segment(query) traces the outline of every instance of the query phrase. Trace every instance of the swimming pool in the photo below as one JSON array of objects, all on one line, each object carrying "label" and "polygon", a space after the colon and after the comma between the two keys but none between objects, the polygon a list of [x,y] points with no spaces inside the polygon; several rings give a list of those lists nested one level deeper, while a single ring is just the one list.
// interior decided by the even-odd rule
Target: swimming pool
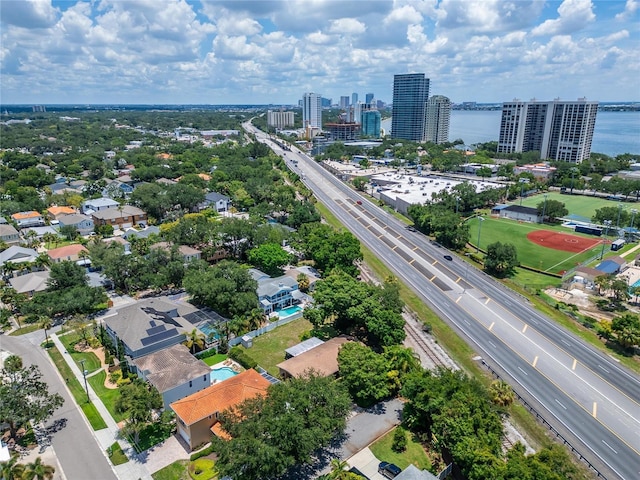
[{"label": "swimming pool", "polygon": [[220,367],[222,368],[212,369],[211,372],[211,380],[222,381],[228,379],[238,374],[232,368],[228,367]]},{"label": "swimming pool", "polygon": [[295,305],[297,306],[291,306],[284,309],[280,310],[277,312],[279,317],[282,318],[286,318],[295,314],[302,311],[302,307]]},{"label": "swimming pool", "polygon": [[219,339],[219,336],[216,327],[209,322],[205,322],[207,323],[199,324],[198,328],[204,335],[208,337],[212,333],[216,339]]}]

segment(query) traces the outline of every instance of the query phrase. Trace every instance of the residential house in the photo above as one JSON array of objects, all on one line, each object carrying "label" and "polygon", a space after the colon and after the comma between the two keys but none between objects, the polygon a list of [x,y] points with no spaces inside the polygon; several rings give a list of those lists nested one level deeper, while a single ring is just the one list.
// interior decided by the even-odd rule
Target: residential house
[{"label": "residential house", "polygon": [[60,227],[67,226],[72,226],[76,228],[81,235],[87,235],[94,231],[95,226],[92,217],[82,214],[76,213],[78,214],[73,214],[60,216],[58,220]]},{"label": "residential house", "polygon": [[350,340],[344,337],[336,337],[303,352],[278,364],[280,375],[283,379],[291,377],[299,377],[305,374],[308,370],[312,369],[322,376],[329,376],[338,374],[338,354],[341,346]]},{"label": "residential house", "polygon": [[37,250],[14,245],[0,252],[0,266],[10,263],[15,265],[17,269],[21,266],[34,262],[38,256]]},{"label": "residential house", "polygon": [[8,280],[11,286],[18,294],[26,294],[30,297],[35,293],[45,290],[47,287],[47,282],[50,275],[50,271],[47,270],[43,271],[39,271],[28,273],[24,275],[11,278]]},{"label": "residential house", "polygon": [[110,237],[108,238],[104,238],[103,237],[102,242],[108,244],[112,244],[114,243],[120,245],[124,248],[124,253],[126,254],[130,254],[131,252],[131,245],[129,241],[122,237]]},{"label": "residential house", "polygon": [[222,194],[215,192],[210,192],[205,195],[205,199],[202,203],[197,206],[200,211],[209,207],[218,212],[225,212],[229,210],[230,204],[230,198]]},{"label": "residential house", "polygon": [[59,263],[63,261],[71,261],[80,263],[81,260],[84,264],[90,252],[81,244],[73,244],[53,249],[52,249],[47,252],[50,258],[53,263]]},{"label": "residential house", "polygon": [[[178,252],[180,253],[185,264],[195,260],[200,260],[201,256],[201,252],[194,248],[183,245],[179,245],[178,248]],[[153,244],[150,248],[162,249],[171,252],[172,244],[168,242],[160,242]]]},{"label": "residential house", "polygon": [[14,221],[19,228],[42,226],[46,225],[43,216],[39,212],[35,211],[27,211],[25,212],[19,212],[11,215],[12,220]]},{"label": "residential house", "polygon": [[221,382],[214,384],[203,390],[170,404],[176,415],[178,432],[192,450],[210,441],[212,433],[226,440],[230,437],[220,426],[218,418],[221,413],[247,400],[267,393],[270,382],[254,370],[250,369]]},{"label": "residential house", "polygon": [[52,206],[47,209],[47,215],[49,220],[60,220],[58,218],[66,215],[70,215],[78,213],[74,207],[66,206]]},{"label": "residential house", "polygon": [[111,225],[118,228],[123,229],[132,227],[136,225],[146,225],[148,220],[146,212],[137,207],[129,205],[122,205],[117,207],[102,209],[91,214],[93,220],[95,225]]},{"label": "residential house", "polygon": [[254,279],[258,284],[257,293],[260,306],[267,315],[292,305],[299,302],[302,295],[298,288],[297,281],[289,276],[285,275],[274,278],[269,277],[267,274],[256,269],[250,269],[249,272]]},{"label": "residential house", "polygon": [[92,199],[85,201],[82,205],[82,212],[87,215],[90,215],[94,212],[96,212],[110,208],[118,207],[120,204],[116,201],[112,199],[103,197],[96,199]]},{"label": "residential house", "polygon": [[410,464],[396,476],[394,480],[437,480],[441,478],[431,473],[427,470],[421,470],[414,465]]},{"label": "residential house", "polygon": [[140,238],[147,238],[151,235],[159,235],[160,231],[159,227],[155,226],[146,226],[144,229],[138,230],[134,228],[127,228],[122,236],[122,237],[130,241],[133,237]]},{"label": "residential house", "polygon": [[137,358],[132,362],[136,369],[139,376],[155,387],[162,396],[165,409],[169,408],[170,404],[176,401],[202,390],[211,385],[211,368],[201,360],[195,358],[189,351],[187,347],[181,344],[176,344],[162,350]]},{"label": "residential house", "polygon": [[285,275],[291,277],[297,281],[298,276],[302,274],[306,276],[308,280],[309,284],[309,291],[313,291],[315,287],[316,282],[321,279],[320,273],[314,268],[310,266],[298,266],[300,267],[291,268],[285,271]]},{"label": "residential house", "polygon": [[187,304],[174,304],[165,297],[156,297],[137,302],[115,310],[115,314],[106,318],[104,324],[107,332],[116,344],[119,339],[123,343],[126,355],[133,359],[165,349],[173,345],[180,344],[186,340],[186,332],[192,331],[194,326],[183,317],[198,310]]},{"label": "residential house", "polygon": [[12,245],[16,245],[20,243],[20,237],[18,232],[12,225],[8,224],[0,224],[0,241],[10,246]]}]

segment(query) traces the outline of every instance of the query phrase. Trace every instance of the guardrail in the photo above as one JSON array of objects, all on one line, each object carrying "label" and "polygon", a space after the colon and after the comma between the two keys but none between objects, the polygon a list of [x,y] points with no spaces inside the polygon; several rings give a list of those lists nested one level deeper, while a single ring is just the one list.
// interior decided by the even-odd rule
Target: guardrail
[{"label": "guardrail", "polygon": [[[534,414],[537,420],[541,422],[546,427],[565,445],[570,448],[572,453],[577,456],[579,460],[584,462],[596,475],[597,478],[601,478],[606,480],[606,477],[578,450],[559,432],[530,404],[514,389],[514,394],[524,407],[528,409],[530,413]],[[486,367],[496,379],[504,380],[483,358],[481,361],[482,365]]]}]

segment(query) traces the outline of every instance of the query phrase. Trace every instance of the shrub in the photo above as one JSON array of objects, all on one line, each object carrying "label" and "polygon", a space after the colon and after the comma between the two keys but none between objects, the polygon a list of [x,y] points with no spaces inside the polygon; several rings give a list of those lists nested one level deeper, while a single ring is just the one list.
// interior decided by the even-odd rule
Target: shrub
[{"label": "shrub", "polygon": [[194,461],[202,457],[206,456],[210,454],[214,451],[214,446],[215,445],[211,444],[210,445],[203,449],[191,455],[190,458],[191,461]]},{"label": "shrub", "polygon": [[233,347],[229,352],[229,356],[236,361],[245,368],[250,369],[257,367],[258,363],[243,350],[239,347]]},{"label": "shrub", "polygon": [[401,427],[397,427],[394,433],[392,446],[392,450],[397,453],[405,452],[407,445],[407,441],[406,434],[405,430]]},{"label": "shrub", "polygon": [[111,382],[120,385],[120,382],[122,375],[120,371],[113,371],[109,376],[110,383]]},{"label": "shrub", "polygon": [[129,377],[125,378],[120,378],[117,382],[118,387],[131,383],[131,378]]},{"label": "shrub", "polygon": [[218,354],[218,352],[216,348],[212,348],[198,353],[194,355],[196,358],[201,359],[209,358]]}]

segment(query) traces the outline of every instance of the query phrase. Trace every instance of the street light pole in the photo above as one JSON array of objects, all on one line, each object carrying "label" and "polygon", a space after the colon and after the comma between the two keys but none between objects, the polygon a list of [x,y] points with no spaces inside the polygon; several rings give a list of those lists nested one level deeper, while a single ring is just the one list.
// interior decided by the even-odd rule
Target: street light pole
[{"label": "street light pole", "polygon": [[479,225],[478,232],[477,249],[477,253],[479,253],[480,242],[481,228],[483,221],[484,223],[484,218],[483,218],[480,216],[478,216]]},{"label": "street light pole", "polygon": [[632,215],[630,227],[630,230],[632,230],[634,225],[635,215],[637,214],[638,210],[636,209],[632,209],[631,211]]},{"label": "street light pole", "polygon": [[88,390],[87,381],[86,374],[87,376],[87,369],[86,371],[84,367],[85,359],[81,360],[80,361],[82,368],[82,372],[84,380],[86,394],[87,396],[87,402],[90,403],[90,399]]},{"label": "street light pole", "polygon": [[518,180],[521,185],[521,189],[520,202],[520,206],[522,206],[523,194],[524,185],[529,183],[529,180],[525,178],[522,178]]},{"label": "street light pole", "polygon": [[546,212],[547,198],[548,194],[544,194],[544,203],[542,217],[542,222],[544,225],[545,216]]},{"label": "street light pole", "polygon": [[611,220],[605,220],[603,223],[605,227],[605,238],[602,243],[602,248],[600,258],[601,261],[603,259],[605,246],[608,234],[608,230],[611,224]]}]

